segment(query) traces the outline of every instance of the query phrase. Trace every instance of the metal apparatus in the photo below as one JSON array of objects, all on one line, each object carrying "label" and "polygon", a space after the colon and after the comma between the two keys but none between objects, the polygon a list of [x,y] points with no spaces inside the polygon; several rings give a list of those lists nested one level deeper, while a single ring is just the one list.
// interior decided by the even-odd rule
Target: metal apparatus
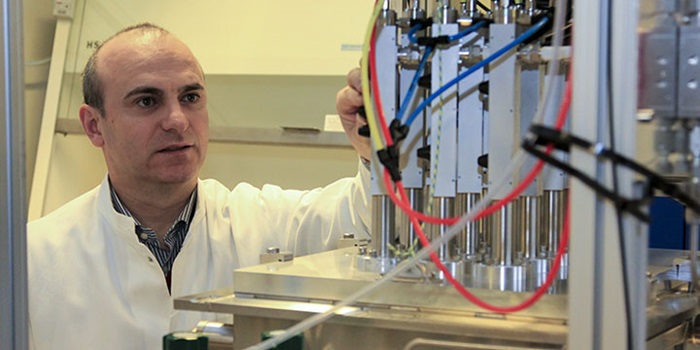
[{"label": "metal apparatus", "polygon": [[[488,311],[465,299],[448,284],[449,276],[428,258],[404,270],[401,264],[423,246],[417,239],[422,229],[412,224],[408,215],[396,207],[384,183],[384,160],[372,158],[372,242],[340,242],[341,250],[236,270],[234,292],[208,293],[177,300],[177,308],[234,313],[234,349],[255,345],[262,331],[286,328],[311,315],[320,314],[349,298],[354,302],[333,312],[337,316],[304,332],[307,348],[446,349],[681,349],[690,344],[691,324],[697,312],[697,297],[690,293],[696,280],[695,253],[655,251],[648,256],[643,235],[619,244],[635,251],[622,259],[620,276],[609,270],[621,261],[608,258],[610,246],[603,236],[591,242],[595,263],[579,270],[572,268],[587,254],[560,253],[567,198],[577,198],[564,172],[547,168],[512,201],[488,217],[466,224],[452,241],[439,243],[433,250],[450,275],[488,304],[513,305],[527,301],[559,264],[557,276],[540,301],[515,313]],[[404,1],[398,5],[384,1],[377,17],[372,67],[378,73],[374,77],[387,122],[395,119],[410,127],[397,149],[400,159],[396,159],[410,208],[444,220],[483,208],[476,204],[484,199],[490,203],[506,198],[536,161],[527,159],[514,171],[512,159],[521,159],[518,150],[532,123],[553,125],[558,104],[570,79],[569,65],[599,52],[616,57],[608,64],[625,75],[623,56],[612,42],[640,42],[639,105],[658,120],[656,148],[660,156],[657,169],[665,175],[690,174],[691,194],[700,194],[700,109],[697,104],[699,42],[698,2],[653,1],[656,10],[642,13],[643,22],[653,19],[637,37],[618,38],[612,35],[594,51],[584,51],[592,43],[584,41],[574,55],[562,22],[566,17],[562,10],[553,34],[540,35],[552,21],[551,4],[538,1],[491,1],[488,9],[479,8],[476,0],[455,1]],[[610,138],[634,128],[635,118],[623,113],[638,93],[599,79],[605,70],[593,64],[592,77],[577,75],[579,101],[587,100],[590,85],[627,102],[609,107],[624,120]],[[621,35],[636,30],[636,22],[629,22],[625,5],[594,1],[576,4],[576,17],[583,23],[596,13],[620,20],[623,31],[606,30]],[[595,233],[611,230],[599,198],[589,200],[593,209],[572,213],[579,218],[589,214]],[[448,224],[424,224],[429,240],[438,241],[451,232]],[[598,165],[572,151],[570,163],[592,164],[588,170],[604,179]],[[356,294],[387,274],[391,279],[378,289],[360,295]],[[585,270],[597,274],[585,291],[573,288],[587,278]],[[624,330],[614,335],[606,324],[622,317]],[[601,96],[590,108],[592,119],[604,109]],[[620,227],[633,227],[636,234],[645,227],[621,222]],[[609,279],[625,280],[624,293]],[[592,20],[576,28],[584,30],[600,23]],[[553,152],[555,159],[568,160],[566,154]],[[598,131],[603,123],[590,121]],[[600,24],[591,36],[602,33]],[[570,130],[582,129],[572,122]],[[573,111],[586,109],[578,104]]]}]

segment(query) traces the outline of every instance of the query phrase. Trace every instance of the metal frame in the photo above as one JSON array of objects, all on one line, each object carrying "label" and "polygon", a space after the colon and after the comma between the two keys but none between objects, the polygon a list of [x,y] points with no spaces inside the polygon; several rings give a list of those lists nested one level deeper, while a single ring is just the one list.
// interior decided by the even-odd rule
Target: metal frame
[{"label": "metal frame", "polygon": [[4,142],[0,143],[0,152],[2,159],[0,166],[0,197],[3,201],[0,205],[0,256],[0,322],[0,349],[26,349],[28,345],[27,323],[28,317],[26,257],[26,217],[24,175],[25,177],[24,154],[24,94],[22,4],[21,0],[3,0],[0,10],[2,24],[0,40],[3,51],[3,63],[0,73],[3,83],[0,87],[0,105],[2,109],[4,121],[0,127]]},{"label": "metal frame", "polygon": [[[607,144],[607,93],[605,65],[608,55],[612,55],[615,128],[616,151],[629,156],[634,154],[636,125],[636,68],[637,42],[636,37],[637,1],[625,2],[613,1],[612,14],[607,9],[609,0],[578,1],[575,13],[575,31],[574,78],[576,82],[573,100],[572,133]],[[577,180],[571,183],[572,205],[576,207],[576,215],[571,218],[569,317],[571,330],[568,343],[571,349],[627,349],[626,327],[620,256],[615,209],[610,203],[604,202]],[[643,350],[646,337],[645,323],[639,321],[639,315],[645,311],[646,292],[643,286],[645,275],[636,269],[628,272],[631,293],[632,317],[635,337],[631,348]],[[572,153],[572,162],[589,175],[612,187],[609,164],[599,164],[592,155],[577,151]],[[627,236],[627,266],[645,267],[647,258],[645,236],[631,232],[631,223],[624,222]],[[620,190],[624,196],[631,196],[633,178],[629,172],[620,171],[619,178]],[[612,16],[613,52],[607,51],[607,16]],[[593,307],[578,307],[586,304]]]}]

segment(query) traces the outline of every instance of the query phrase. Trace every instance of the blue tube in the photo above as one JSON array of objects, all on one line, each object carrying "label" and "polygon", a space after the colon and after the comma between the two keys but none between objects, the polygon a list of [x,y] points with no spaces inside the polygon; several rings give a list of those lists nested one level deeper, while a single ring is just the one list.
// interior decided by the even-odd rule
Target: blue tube
[{"label": "blue tube", "polygon": [[409,126],[415,120],[419,113],[427,107],[432,101],[438,97],[448,89],[463,79],[492,62],[529,38],[542,28],[550,20],[546,17],[538,22],[532,27],[513,41],[485,59],[481,61],[456,77],[441,87],[427,98],[414,110],[406,121],[406,125]]},{"label": "blue tube", "polygon": [[[467,35],[484,26],[487,23],[484,21],[480,21],[482,22],[477,23],[458,33],[449,37],[450,42],[458,40]],[[416,25],[411,27],[407,35],[410,42],[417,45],[417,39],[414,34],[419,30],[423,29],[421,25]]]},{"label": "blue tube", "polygon": [[430,55],[432,53],[433,47],[427,46],[423,56],[415,73],[406,95],[403,100],[396,116],[396,119],[401,120],[406,109],[417,87],[419,79]]},{"label": "blue tube", "polygon": [[412,27],[411,27],[407,35],[408,38],[411,43],[416,44],[417,44],[417,38],[415,37],[415,33],[419,30],[423,29],[423,27],[419,24]]},{"label": "blue tube", "polygon": [[[401,120],[410,100],[417,86],[419,78],[427,62],[427,59],[432,52],[433,48],[432,46],[428,46],[423,56],[407,93],[405,97],[402,101],[401,107],[399,109],[396,118],[397,119]],[[458,40],[484,26],[486,22],[482,21],[454,35],[449,37],[450,41]],[[412,35],[419,29],[419,25],[412,27],[408,34],[408,37],[410,41],[415,43],[416,38]]]}]

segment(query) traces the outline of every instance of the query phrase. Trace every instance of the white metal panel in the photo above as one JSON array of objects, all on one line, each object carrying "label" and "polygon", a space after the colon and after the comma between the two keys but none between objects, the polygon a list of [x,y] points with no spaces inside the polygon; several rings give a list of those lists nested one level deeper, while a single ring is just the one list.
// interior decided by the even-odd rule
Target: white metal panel
[{"label": "white metal panel", "polygon": [[[460,97],[458,115],[458,157],[457,161],[458,193],[481,193],[483,186],[481,170],[477,163],[477,158],[485,153],[483,146],[485,137],[484,110],[478,89],[479,84],[484,81],[484,70],[480,69],[459,82],[458,89]],[[462,45],[466,43],[470,46],[484,46],[483,37],[476,33],[464,37],[461,41]],[[461,73],[469,68],[463,67]]]},{"label": "white metal panel", "polygon": [[[417,154],[417,150],[424,145],[424,112],[416,117],[410,129],[406,138],[401,145],[401,151],[400,166],[402,170],[402,180],[405,188],[422,188],[424,184],[423,175],[423,169],[419,162]],[[402,66],[400,69],[399,83],[400,99],[399,104],[404,103],[404,99],[418,68],[407,68]],[[402,120],[404,123],[410,114],[423,100],[424,94],[424,90],[417,86],[410,101],[407,105],[407,110],[403,112]],[[404,46],[408,42],[407,35],[403,34],[402,40]],[[425,74],[425,69],[420,74]]]},{"label": "white metal panel", "polygon": [[[430,120],[430,182],[434,197],[452,197],[456,196],[457,118],[457,101],[458,97],[457,84],[447,89],[437,98],[432,101]],[[456,77],[458,73],[459,45],[453,43],[446,47],[438,46],[432,60],[431,91],[435,91]],[[457,24],[446,24],[444,25],[433,25],[432,30],[433,35],[455,35],[459,29]]]},{"label": "white metal panel", "polygon": [[[515,143],[518,136],[515,126],[516,121],[515,108],[516,55],[513,49],[489,65],[489,124],[488,149],[489,161],[488,174],[488,181],[489,187],[493,186],[495,181],[499,179],[506,169],[514,153]],[[495,24],[490,26],[490,48],[493,53],[516,39],[516,24]],[[494,194],[494,199],[501,199],[513,189],[512,179],[507,184],[501,187],[499,192]]]}]

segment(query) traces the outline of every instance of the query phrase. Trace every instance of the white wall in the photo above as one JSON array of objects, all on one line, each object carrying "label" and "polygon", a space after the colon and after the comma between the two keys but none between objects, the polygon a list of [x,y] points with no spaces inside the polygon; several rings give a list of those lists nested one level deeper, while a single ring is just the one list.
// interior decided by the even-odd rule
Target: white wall
[{"label": "white wall", "polygon": [[[25,123],[27,179],[26,185],[29,192],[32,179],[36,150],[39,134],[40,123],[47,83],[49,63],[41,65],[25,65],[25,106],[26,116]],[[50,57],[51,55],[55,22],[52,12],[53,1],[47,0],[24,0],[23,5],[24,52],[25,62],[35,62]]]}]

